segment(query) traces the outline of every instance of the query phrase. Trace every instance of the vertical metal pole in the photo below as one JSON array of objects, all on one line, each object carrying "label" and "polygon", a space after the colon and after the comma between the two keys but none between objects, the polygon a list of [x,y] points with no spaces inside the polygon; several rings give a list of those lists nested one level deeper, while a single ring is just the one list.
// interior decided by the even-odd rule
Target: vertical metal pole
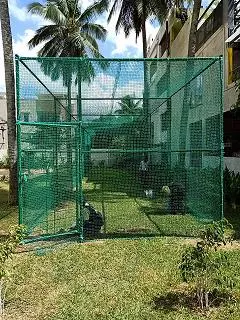
[{"label": "vertical metal pole", "polygon": [[[58,140],[58,127],[56,127],[55,130],[55,135],[54,154],[54,170],[53,174],[54,184],[54,193],[55,191],[54,198],[54,216],[53,229],[54,235],[56,232],[56,207],[58,204],[58,197],[59,191],[58,189],[59,187],[57,183],[58,179],[58,145],[59,147]],[[55,117],[54,119],[56,123],[57,121],[57,105],[55,97],[54,98],[54,106]]]},{"label": "vertical metal pole", "polygon": [[83,158],[84,154],[82,148],[83,148],[83,144],[82,133],[83,132],[82,125],[82,115],[81,84],[82,79],[81,74],[81,64],[82,62],[81,57],[78,62],[77,69],[78,67],[78,93],[77,116],[78,121],[77,130],[77,141],[76,145],[77,147],[76,154],[78,161],[76,161],[77,168],[76,169],[77,178],[76,181],[77,203],[77,216],[78,228],[80,239],[82,242],[84,240],[84,236],[83,223],[84,225],[83,216],[83,185],[82,187],[83,179],[83,167],[84,163]]},{"label": "vertical metal pole", "polygon": [[[143,113],[146,118],[144,122],[146,123],[147,129],[146,127],[146,132],[143,133],[146,138],[144,142],[144,146],[142,147],[150,147],[151,143],[151,119],[149,109],[149,89],[148,72],[149,68],[148,67],[148,61],[144,59],[143,63],[144,65],[144,88],[143,95],[144,93],[143,100]],[[149,122],[150,120],[150,124]]]},{"label": "vertical metal pole", "polygon": [[[68,169],[67,167],[69,179],[67,182],[67,192],[69,192],[72,196],[73,184],[73,179],[72,156],[72,152],[71,137],[72,139],[71,132],[71,127],[70,130],[67,126],[66,130],[67,142],[67,163]],[[70,69],[66,72],[68,72],[67,89],[67,100],[66,121],[70,123],[72,120],[72,115],[71,117],[72,112],[72,108],[71,104],[72,100],[72,91],[71,93],[72,87],[72,71],[73,73],[72,67],[72,63],[70,60],[71,65],[66,64],[66,66]]]},{"label": "vertical metal pole", "polygon": [[101,204],[102,208],[103,220],[104,224],[103,227],[104,235],[106,235],[107,229],[107,223],[105,211],[104,195],[104,178],[101,183]]},{"label": "vertical metal pole", "polygon": [[221,138],[220,145],[221,148],[220,153],[220,171],[221,189],[221,207],[220,218],[223,219],[224,217],[224,142],[223,123],[224,103],[224,91],[225,81],[224,74],[223,61],[223,57],[220,57],[219,60],[220,83],[221,93],[220,98],[221,96],[220,109],[220,140]]},{"label": "vertical metal pole", "polygon": [[[49,229],[48,216],[48,193],[45,198],[46,198],[45,208],[46,210],[46,225],[47,233],[49,233]],[[46,192],[48,192],[48,185],[49,171],[47,167],[46,169],[46,179],[45,184]],[[46,158],[47,160],[47,156],[45,152],[44,158],[45,156],[45,163],[47,163]]]},{"label": "vertical metal pole", "polygon": [[[19,214],[18,218],[19,224],[23,224],[23,185],[22,162],[21,164],[22,160],[21,139],[21,125],[17,123],[17,160],[18,180],[18,196],[19,210]],[[20,73],[19,66],[19,58],[16,54],[15,58],[16,70],[16,96],[17,116],[17,121],[21,120],[20,119],[20,76],[19,71]]]},{"label": "vertical metal pole", "polygon": [[171,86],[171,82],[170,65],[170,61],[168,58],[167,63],[167,110],[169,113],[169,119],[167,119],[169,125],[167,141],[168,141],[168,155],[169,165],[171,169],[172,156],[171,151],[171,145],[172,127],[172,113],[171,96],[171,92],[170,90]]}]

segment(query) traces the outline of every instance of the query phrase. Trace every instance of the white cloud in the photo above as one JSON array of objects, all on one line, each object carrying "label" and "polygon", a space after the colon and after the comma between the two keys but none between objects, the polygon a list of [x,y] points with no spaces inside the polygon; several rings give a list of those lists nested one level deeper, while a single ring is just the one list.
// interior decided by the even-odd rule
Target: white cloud
[{"label": "white cloud", "polygon": [[20,1],[14,0],[9,0],[9,7],[10,15],[18,20],[22,22],[30,21],[36,23],[34,24],[40,25],[44,24],[44,19],[39,16],[28,13],[26,5],[21,7],[18,3]]},{"label": "white cloud", "polygon": [[[18,54],[20,56],[28,56],[33,57],[31,56],[36,56],[39,49],[40,48],[36,47],[34,49],[30,50],[28,47],[28,42],[32,37],[34,34],[36,32],[30,29],[26,29],[23,35],[19,36],[17,40],[13,40],[13,48],[14,54]],[[0,91],[5,91],[5,85],[4,68],[3,49],[2,43],[1,28],[0,31],[0,74],[4,76],[0,76]]]},{"label": "white cloud", "polygon": [[[105,26],[108,32],[106,41],[106,45],[111,44],[109,45],[114,48],[109,52],[109,56],[117,57],[118,56],[133,57],[133,58],[142,56],[142,37],[140,33],[137,43],[136,40],[135,33],[131,32],[130,36],[126,39],[123,31],[121,31],[116,36],[115,30],[115,26],[118,14],[117,13],[108,25],[107,20],[107,15],[102,16],[97,22]],[[9,0],[9,6],[11,15],[17,19],[23,22],[30,21],[38,26],[46,24],[46,20],[45,23],[42,18],[28,13],[25,7],[20,7],[20,0]],[[28,45],[28,41],[31,39],[35,32],[31,29],[26,29],[23,35],[19,35],[13,42],[14,53],[23,56],[36,56],[39,48],[34,48],[33,50],[29,50]],[[154,37],[160,27],[155,27],[147,20],[146,26],[147,32],[147,36],[151,35],[151,37]],[[1,35],[0,36],[0,74],[4,75],[3,51]],[[3,75],[0,79],[0,91],[3,91],[5,88],[5,81]],[[85,8],[92,3],[92,0],[82,0],[83,6]]]},{"label": "white cloud", "polygon": [[13,41],[13,47],[14,53],[19,55],[20,56],[28,56],[30,57],[37,56],[37,52],[39,51],[39,47],[36,47],[30,50],[28,46],[28,41],[34,36],[35,32],[35,31],[30,29],[26,29],[23,35],[19,36],[18,39]]},{"label": "white cloud", "polygon": [[[113,44],[114,48],[111,53],[112,56],[116,56],[123,55],[127,57],[141,57],[142,55],[142,34],[140,33],[136,43],[136,36],[133,30],[127,38],[126,38],[124,33],[122,29],[116,36],[115,26],[118,18],[118,12],[108,24],[107,21],[107,14],[97,21],[104,26],[108,32],[106,41],[108,41]],[[147,39],[150,35],[154,38],[160,28],[158,26],[154,27],[149,20],[146,23]],[[136,53],[132,56],[132,51]]]},{"label": "white cloud", "polygon": [[[99,73],[90,84],[84,83],[82,85],[82,98],[100,98],[97,100],[83,100],[82,104],[83,110],[83,114],[88,115],[92,114],[96,115],[105,114],[109,114],[118,108],[118,104],[119,100],[99,100],[102,98],[112,98],[114,91],[114,87],[117,83],[115,77],[105,73]],[[134,96],[138,98],[142,97],[143,89],[143,83],[142,79],[136,80],[130,80],[127,81],[123,84],[118,84],[113,98],[120,98],[126,95]],[[128,77],[131,70],[129,70],[126,74]]]},{"label": "white cloud", "polygon": [[26,21],[28,19],[28,15],[27,11],[25,7],[19,7],[16,0],[10,0],[9,3],[9,10],[11,15],[17,19],[21,21]]}]

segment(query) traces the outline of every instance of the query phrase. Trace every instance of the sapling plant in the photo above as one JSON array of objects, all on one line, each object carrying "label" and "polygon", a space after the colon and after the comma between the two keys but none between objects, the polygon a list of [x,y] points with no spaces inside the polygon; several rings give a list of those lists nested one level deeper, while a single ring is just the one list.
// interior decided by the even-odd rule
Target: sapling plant
[{"label": "sapling plant", "polygon": [[226,271],[229,264],[227,252],[220,249],[220,246],[225,245],[229,242],[231,242],[232,237],[230,232],[227,233],[226,230],[231,230],[232,226],[225,219],[211,224],[201,233],[201,240],[198,241],[195,246],[187,247],[183,254],[180,266],[180,270],[183,281],[188,283],[195,294],[196,294],[199,307],[203,310],[209,308],[212,302],[209,297],[211,293],[218,292],[216,289],[226,290],[226,288],[233,288],[234,282],[230,275]]},{"label": "sapling plant", "polygon": [[14,226],[10,227],[9,232],[5,240],[1,242],[0,243],[0,315],[3,315],[4,311],[5,298],[7,286],[8,281],[9,282],[11,274],[11,266],[9,262],[13,255],[15,253],[18,246],[25,236],[26,232],[26,230],[24,226],[20,225],[21,226]]}]

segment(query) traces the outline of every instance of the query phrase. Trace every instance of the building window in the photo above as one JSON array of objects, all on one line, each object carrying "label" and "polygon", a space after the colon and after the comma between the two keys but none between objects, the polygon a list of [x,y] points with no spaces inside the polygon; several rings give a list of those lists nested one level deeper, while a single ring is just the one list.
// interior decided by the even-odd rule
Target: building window
[{"label": "building window", "polygon": [[194,108],[202,104],[203,102],[203,75],[201,74],[191,82],[191,91],[190,100],[191,108]]},{"label": "building window", "polygon": [[168,166],[170,162],[170,154],[167,148],[168,148],[167,144],[168,143],[164,142],[162,143],[161,144],[161,167],[168,167]]},{"label": "building window", "polygon": [[170,120],[171,114],[170,109],[168,110],[161,115],[161,119],[162,131],[166,131],[166,130],[170,129]]},{"label": "building window", "polygon": [[37,113],[37,118],[38,122],[55,122],[56,120],[55,114],[51,112],[39,111]]},{"label": "building window", "polygon": [[206,119],[206,148],[210,150],[207,153],[207,155],[217,155],[219,154],[221,145],[220,146],[221,141],[220,120],[220,115],[216,115]]},{"label": "building window", "polygon": [[202,146],[202,121],[197,121],[199,122],[191,123],[189,127],[190,131],[190,150],[193,150],[191,151],[190,152],[190,166],[194,168],[201,168],[202,166],[202,150],[201,152]]},{"label": "building window", "polygon": [[236,44],[233,48],[233,81],[235,81],[239,79],[240,79],[240,48],[239,44]]}]

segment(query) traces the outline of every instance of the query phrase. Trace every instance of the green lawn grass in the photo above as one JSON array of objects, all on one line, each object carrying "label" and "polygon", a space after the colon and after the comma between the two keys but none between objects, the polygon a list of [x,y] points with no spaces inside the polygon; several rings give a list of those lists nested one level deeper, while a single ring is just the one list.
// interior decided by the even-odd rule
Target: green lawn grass
[{"label": "green lawn grass", "polygon": [[[226,301],[221,304],[219,308],[211,308],[207,316],[191,309],[186,287],[181,281],[178,270],[181,253],[184,247],[183,241],[175,238],[156,238],[149,240],[144,239],[138,240],[107,240],[85,244],[72,244],[60,247],[54,250],[37,251],[30,253],[18,255],[14,258],[15,268],[15,275],[7,294],[6,319],[25,320],[124,320],[144,320],[148,319],[155,320],[161,319],[172,320],[195,320],[199,319],[220,320],[235,320],[240,319],[240,305],[238,300]],[[236,300],[240,294],[240,253],[237,249],[228,253],[231,259],[230,271],[237,276],[237,282],[233,292]],[[172,292],[172,296],[180,297],[180,302],[173,298],[169,305],[168,298]]]},{"label": "green lawn grass", "polygon": [[105,213],[106,221],[105,229],[107,234],[115,236],[144,234],[147,235],[159,235],[163,236],[167,235],[184,236],[198,236],[200,228],[207,222],[198,220],[189,214],[181,215],[171,215],[168,211],[167,198],[160,194],[154,199],[147,199],[144,195],[144,190],[139,181],[137,172],[122,169],[104,168],[98,168],[96,167],[91,170],[88,178],[83,185],[84,194],[88,201],[94,205],[98,210]]},{"label": "green lawn grass", "polygon": [[[237,280],[233,292],[235,298],[230,301],[225,301],[217,308],[213,308],[205,315],[191,309],[189,301],[188,292],[182,282],[178,271],[178,267],[182,252],[190,240],[177,237],[157,237],[149,239],[129,240],[103,240],[86,243],[68,243],[56,246],[54,241],[45,242],[44,249],[37,243],[32,247],[26,246],[21,249],[33,248],[32,251],[15,255],[13,260],[14,272],[12,279],[7,291],[5,320],[131,320],[160,320],[204,320],[236,320],[240,319],[240,250],[232,249],[228,251],[231,263],[229,267],[230,272],[235,275]],[[17,208],[10,208],[7,204],[7,184],[0,184],[1,209],[0,230],[6,230],[7,225],[17,223]],[[174,230],[180,222],[181,216],[174,217],[165,215],[162,224],[168,226],[175,225]],[[122,194],[122,210],[130,211],[133,200]],[[95,201],[100,205],[101,201],[96,196]],[[116,225],[116,221],[112,218],[112,226]],[[190,227],[187,223],[185,228]]]},{"label": "green lawn grass", "polygon": [[14,225],[18,223],[18,220],[17,207],[12,207],[8,205],[8,193],[9,187],[8,183],[2,182],[0,182],[0,234],[6,233],[10,225]]},{"label": "green lawn grass", "polygon": [[[105,223],[100,237],[134,237],[139,235],[154,236],[152,235],[199,236],[199,231],[204,225],[205,221],[201,221],[186,212],[184,215],[171,215],[168,211],[168,199],[159,193],[154,199],[147,199],[144,193],[144,188],[141,184],[138,177],[138,172],[121,169],[93,167],[89,172],[88,177],[84,178],[83,189],[83,194],[87,201],[99,211],[103,213],[105,218]],[[65,186],[67,177],[65,172],[59,172],[57,184],[52,174],[30,175],[24,186],[22,203],[23,209],[23,224],[27,225],[28,229],[32,235],[38,236],[44,234],[51,234],[67,232],[72,227],[76,224],[76,194]]]}]

